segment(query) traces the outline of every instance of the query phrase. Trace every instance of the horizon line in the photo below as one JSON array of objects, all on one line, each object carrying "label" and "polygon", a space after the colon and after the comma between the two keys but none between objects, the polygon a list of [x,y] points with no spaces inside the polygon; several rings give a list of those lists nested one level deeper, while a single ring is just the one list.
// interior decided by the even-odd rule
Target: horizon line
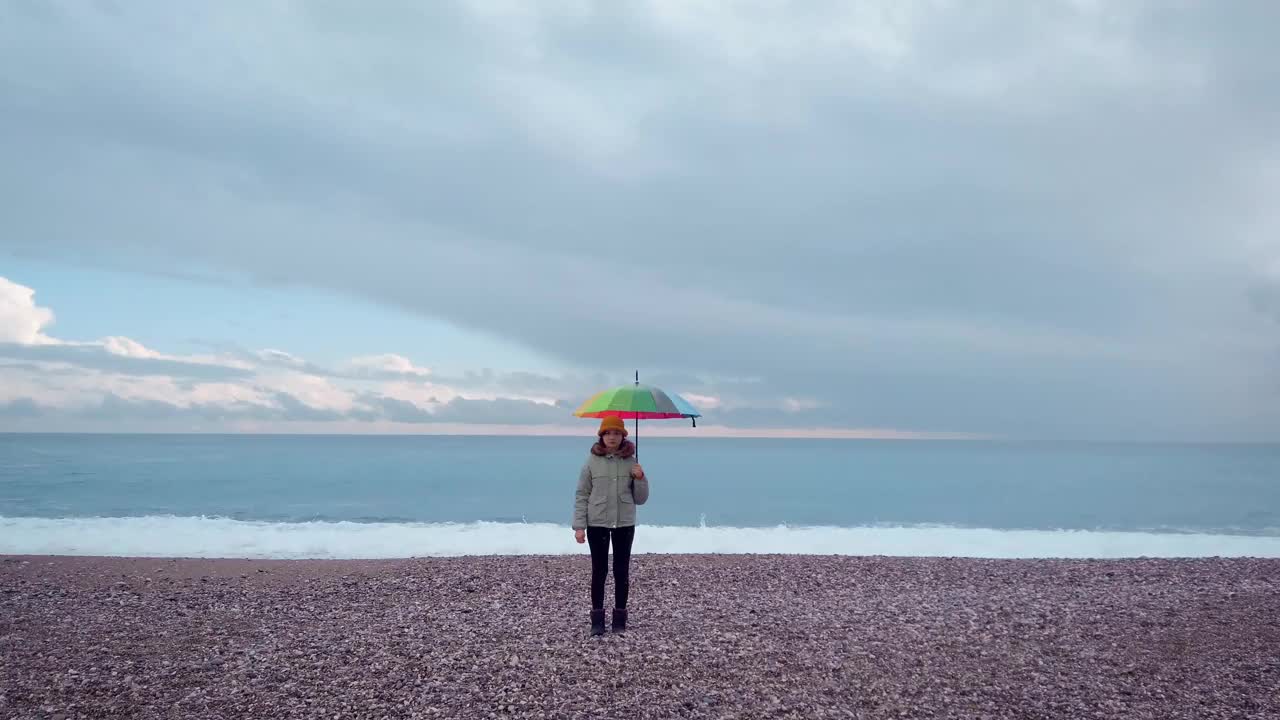
[{"label": "horizon line", "polygon": [[[575,428],[562,426],[453,424],[432,427],[391,425],[373,428],[317,426],[307,423],[278,428],[266,426],[206,428],[202,427],[122,430],[88,428],[17,430],[0,430],[0,435],[156,435],[367,436],[578,437],[592,437],[594,427]],[[781,428],[726,428],[721,425],[695,428],[642,430],[638,435],[628,428],[630,438],[781,439],[914,440],[937,440],[970,441],[1003,439],[996,436],[967,433],[951,433],[870,429],[826,428],[801,429]]]},{"label": "horizon line", "polygon": [[[685,431],[642,433],[641,439],[651,438],[795,440],[849,440],[919,442],[989,442],[1147,445],[1278,446],[1280,442],[1272,440],[1246,439],[1112,438],[1069,437],[1055,438],[1027,436],[1023,437],[950,433],[876,433],[852,430],[841,432],[799,434],[791,429],[739,429],[732,432],[704,433],[690,428]],[[0,429],[0,436],[74,435],[115,436],[153,436],[338,437],[565,437],[590,438],[591,432],[556,426],[553,431],[517,432],[502,428],[477,425],[430,431],[414,430],[385,432],[368,430],[352,431],[329,427],[275,429],[175,428],[122,430],[112,429],[48,429],[28,430]]]}]

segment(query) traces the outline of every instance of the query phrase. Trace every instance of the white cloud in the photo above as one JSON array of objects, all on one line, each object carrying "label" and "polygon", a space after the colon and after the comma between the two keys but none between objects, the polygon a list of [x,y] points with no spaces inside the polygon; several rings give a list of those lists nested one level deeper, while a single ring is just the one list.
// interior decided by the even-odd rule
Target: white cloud
[{"label": "white cloud", "polygon": [[723,403],[719,397],[708,395],[704,395],[693,393],[685,393],[681,395],[696,407],[700,411],[714,410],[721,407]]},{"label": "white cloud", "polygon": [[[9,343],[20,347],[10,347],[3,352],[11,358],[42,360],[53,367],[83,366],[103,377],[112,377],[110,369],[121,367],[121,362],[112,358],[121,358],[138,362],[131,364],[134,374],[144,374],[147,367],[153,368],[153,376],[187,368],[195,376],[218,374],[222,371],[243,371],[251,368],[249,364],[235,358],[191,355],[183,356],[160,353],[129,337],[114,335],[91,341],[67,340],[45,334],[43,330],[52,324],[55,316],[52,309],[36,305],[34,301],[35,290],[0,276],[0,344]],[[129,385],[154,382],[121,376],[117,379]]]},{"label": "white cloud", "polygon": [[346,364],[344,370],[357,375],[400,375],[425,377],[431,374],[430,368],[416,366],[409,358],[396,354],[379,354],[352,358]]},{"label": "white cloud", "polygon": [[[447,408],[453,423],[469,414],[485,418],[499,411],[486,409],[485,403],[516,403],[502,406],[502,412],[515,417],[545,417],[523,411],[523,405],[552,406],[556,398],[476,388],[469,391],[427,379],[432,371],[397,353],[356,356],[336,369],[326,369],[281,349],[264,349],[236,357],[182,356],[167,354],[122,335],[110,335],[94,342],[57,339],[41,332],[52,320],[54,311],[34,305],[34,291],[0,276],[0,326],[5,332],[0,341],[14,343],[0,354],[0,406],[24,402],[45,410],[66,413],[142,413],[149,417],[168,412],[193,412],[270,417],[274,422],[313,421],[319,416],[336,419],[361,417],[373,422],[387,411],[381,399],[399,400],[425,411],[419,422]],[[236,380],[200,380],[209,370],[232,372]],[[371,394],[364,386],[382,380]],[[457,401],[482,404],[456,405]]]},{"label": "white cloud", "polygon": [[349,412],[356,407],[355,392],[339,387],[327,378],[299,373],[269,372],[258,375],[254,382],[264,389],[285,393],[308,407],[319,410],[327,410],[339,413]]},{"label": "white cloud", "polygon": [[160,353],[147,348],[140,343],[127,337],[109,336],[101,341],[102,346],[110,353],[126,357],[160,359],[165,358]]},{"label": "white cloud", "polygon": [[284,351],[273,349],[262,349],[253,354],[261,360],[268,363],[296,367],[305,367],[306,362],[300,358]]},{"label": "white cloud", "polygon": [[184,392],[189,405],[226,406],[240,404],[246,404],[263,407],[272,407],[272,401],[270,395],[261,387],[256,387],[242,383],[199,383]]},{"label": "white cloud", "polygon": [[8,342],[29,345],[56,343],[42,331],[54,322],[54,314],[52,310],[36,305],[34,298],[34,290],[0,276],[0,342]]},{"label": "white cloud", "polygon": [[141,360],[151,360],[200,366],[211,366],[242,370],[252,369],[253,365],[235,357],[202,355],[176,355],[163,353],[148,347],[133,339],[122,336],[108,336],[99,340],[87,342],[61,340],[55,341],[59,344],[83,348],[90,347],[100,347],[110,355]]},{"label": "white cloud", "polygon": [[155,375],[140,376],[115,373],[60,363],[35,363],[33,367],[0,364],[0,403],[27,399],[44,408],[62,411],[77,411],[99,406],[108,398],[117,398],[122,401],[188,409],[205,406],[218,407],[242,403],[268,407],[273,403],[264,389],[248,384],[217,382],[186,383],[169,376]]},{"label": "white cloud", "polygon": [[786,412],[793,413],[816,409],[824,407],[825,403],[812,398],[787,397],[782,400],[781,406]]}]

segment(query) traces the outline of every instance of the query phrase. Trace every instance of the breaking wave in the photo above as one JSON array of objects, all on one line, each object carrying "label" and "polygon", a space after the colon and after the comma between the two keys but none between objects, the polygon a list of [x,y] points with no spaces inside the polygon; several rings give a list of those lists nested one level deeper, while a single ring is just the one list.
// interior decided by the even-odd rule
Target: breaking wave
[{"label": "breaking wave", "polygon": [[[441,523],[319,521],[301,522],[265,522],[212,517],[148,516],[73,518],[0,517],[0,554],[84,555],[151,557],[306,558],[355,559],[439,556],[585,554],[585,546],[576,544],[568,527],[549,523],[497,522]],[[643,525],[635,538],[634,553],[812,554],[1005,558],[1244,557],[1280,557],[1280,536],[1193,533],[1062,530],[1004,530],[940,526],[840,527],[728,527]]]}]

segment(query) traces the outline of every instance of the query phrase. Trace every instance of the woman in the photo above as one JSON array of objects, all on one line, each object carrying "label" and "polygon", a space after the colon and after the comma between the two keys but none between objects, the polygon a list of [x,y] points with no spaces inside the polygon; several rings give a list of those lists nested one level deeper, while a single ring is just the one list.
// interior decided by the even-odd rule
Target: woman
[{"label": "woman", "polygon": [[589,542],[592,561],[591,596],[592,603],[591,618],[593,635],[604,635],[604,586],[608,570],[609,545],[612,541],[614,560],[615,604],[612,616],[612,630],[619,633],[626,628],[630,557],[636,522],[636,506],[646,503],[649,495],[649,484],[642,468],[635,460],[635,445],[628,439],[624,422],[615,416],[602,419],[597,435],[598,439],[581,471],[576,492],[573,526],[577,543]]}]

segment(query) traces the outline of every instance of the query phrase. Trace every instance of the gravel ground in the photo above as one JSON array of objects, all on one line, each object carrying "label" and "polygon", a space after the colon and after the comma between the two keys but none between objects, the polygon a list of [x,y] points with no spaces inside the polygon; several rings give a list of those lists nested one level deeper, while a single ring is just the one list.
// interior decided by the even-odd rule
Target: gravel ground
[{"label": "gravel ground", "polygon": [[373,561],[276,561],[35,557],[0,557],[0,718],[390,717],[733,718],[1280,718],[1280,560],[1232,559],[1084,561],[725,555],[635,556],[629,632],[595,639],[588,635],[588,557],[446,558]]}]

